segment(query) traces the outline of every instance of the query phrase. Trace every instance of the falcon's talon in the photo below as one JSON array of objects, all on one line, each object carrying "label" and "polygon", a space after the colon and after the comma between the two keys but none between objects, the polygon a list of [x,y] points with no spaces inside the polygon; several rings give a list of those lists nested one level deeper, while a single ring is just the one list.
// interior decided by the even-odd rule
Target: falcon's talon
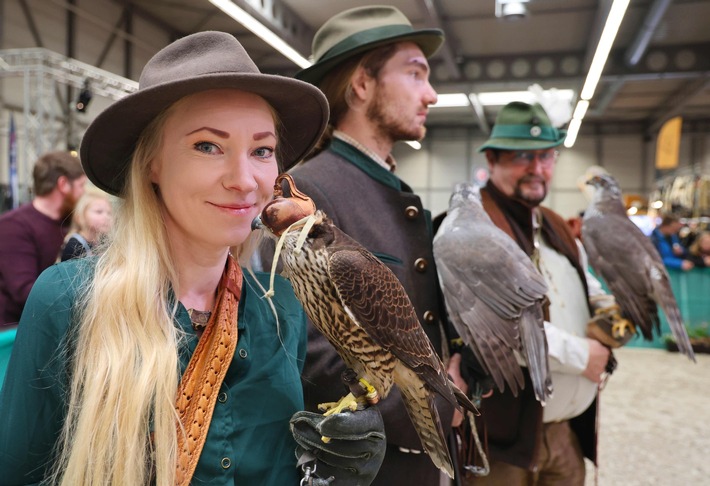
[{"label": "falcon's talon", "polygon": [[353,412],[357,410],[358,406],[358,402],[356,397],[351,393],[347,393],[349,394],[342,398],[337,402],[330,402],[319,404],[318,407],[319,410],[324,411],[324,416],[327,416],[342,412],[343,410],[347,409]]},{"label": "falcon's talon", "polygon": [[615,338],[623,338],[627,330],[632,335],[636,333],[635,326],[631,322],[626,319],[620,318],[614,320],[612,327],[612,336]]}]

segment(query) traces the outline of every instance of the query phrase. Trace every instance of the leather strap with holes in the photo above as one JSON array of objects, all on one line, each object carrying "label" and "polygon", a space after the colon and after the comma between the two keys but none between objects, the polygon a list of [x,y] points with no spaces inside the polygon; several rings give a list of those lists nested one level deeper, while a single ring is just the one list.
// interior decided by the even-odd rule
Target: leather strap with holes
[{"label": "leather strap with holes", "polygon": [[242,271],[235,259],[230,254],[218,291],[216,307],[199,341],[179,384],[176,405],[179,419],[177,443],[178,447],[176,477],[176,486],[189,486],[205,442],[220,388],[235,351],[238,337],[237,324],[238,308],[242,283]]}]

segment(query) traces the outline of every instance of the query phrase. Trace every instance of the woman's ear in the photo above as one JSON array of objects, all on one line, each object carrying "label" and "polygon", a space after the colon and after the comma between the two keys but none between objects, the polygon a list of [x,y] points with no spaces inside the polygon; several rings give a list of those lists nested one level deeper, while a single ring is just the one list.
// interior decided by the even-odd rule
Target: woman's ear
[{"label": "woman's ear", "polygon": [[161,169],[162,163],[161,165],[159,161],[157,157],[151,160],[149,164],[149,179],[153,184],[157,186],[160,176]]}]

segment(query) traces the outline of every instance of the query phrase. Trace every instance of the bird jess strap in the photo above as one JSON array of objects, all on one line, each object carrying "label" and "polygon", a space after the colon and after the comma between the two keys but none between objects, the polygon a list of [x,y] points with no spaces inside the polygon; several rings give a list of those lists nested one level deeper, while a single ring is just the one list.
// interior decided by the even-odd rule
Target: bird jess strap
[{"label": "bird jess strap", "polygon": [[190,483],[205,442],[219,391],[235,351],[238,337],[237,324],[238,308],[242,284],[242,271],[235,259],[230,255],[218,289],[217,305],[201,337],[179,384],[176,405],[179,418],[178,429],[178,451],[176,477],[176,486],[186,486]]}]

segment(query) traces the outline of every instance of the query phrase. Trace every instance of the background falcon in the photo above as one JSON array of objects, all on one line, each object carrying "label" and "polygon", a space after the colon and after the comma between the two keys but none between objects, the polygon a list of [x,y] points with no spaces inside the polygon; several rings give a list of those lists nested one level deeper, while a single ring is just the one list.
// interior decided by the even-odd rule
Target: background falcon
[{"label": "background falcon", "polygon": [[298,241],[303,224],[299,223],[296,229],[291,228],[291,224],[312,213],[315,208],[309,198],[296,190],[290,179],[292,198],[278,197],[264,208],[259,221],[255,219],[255,227],[260,225],[275,237],[284,233],[281,256],[285,275],[291,282],[311,321],[335,348],[347,366],[373,385],[382,398],[387,396],[393,385],[397,385],[423,446],[436,466],[453,478],[454,473],[442,427],[434,401],[433,391],[438,393],[460,410],[459,404],[473,412],[478,413],[473,405],[448,377],[444,366],[432,347],[401,284],[391,270],[363,247],[332,224],[321,210],[311,216],[313,224],[300,248]]},{"label": "background falcon", "polygon": [[543,404],[553,390],[549,370],[542,305],[547,289],[543,278],[534,266],[530,258],[515,241],[493,223],[482,206],[479,187],[465,183],[457,185],[450,201],[449,209],[434,239],[434,254],[449,316],[460,336],[471,349],[502,392],[506,382],[515,396],[524,385],[523,372],[514,354],[518,351],[526,363],[537,399]]},{"label": "background falcon", "polygon": [[623,315],[639,328],[646,339],[652,340],[654,328],[659,333],[658,305],[662,308],[680,351],[694,361],[694,354],[675,299],[671,288],[667,271],[657,251],[648,237],[628,218],[621,199],[621,191],[617,182],[611,175],[601,174],[591,178],[587,183],[595,188],[592,200],[584,214],[582,225],[583,244],[589,256],[589,262],[596,274],[603,278],[621,308]]}]

